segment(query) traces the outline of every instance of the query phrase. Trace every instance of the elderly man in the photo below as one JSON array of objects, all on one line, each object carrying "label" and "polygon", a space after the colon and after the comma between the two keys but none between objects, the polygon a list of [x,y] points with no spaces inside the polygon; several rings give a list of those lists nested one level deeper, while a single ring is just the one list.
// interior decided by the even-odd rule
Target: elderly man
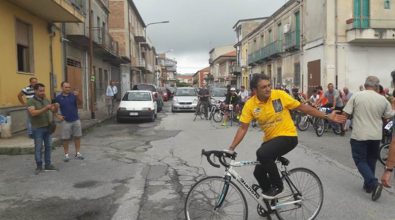
[{"label": "elderly man", "polygon": [[394,116],[394,112],[391,107],[390,103],[385,98],[385,97],[378,94],[379,84],[379,79],[374,76],[368,76],[364,84],[365,90],[356,93],[352,96],[343,110],[343,114],[347,116],[353,115],[353,128],[350,141],[353,160],[364,180],[363,187],[366,193],[372,193],[371,199],[375,201],[380,197],[383,185],[381,184],[375,176],[375,171],[379,147],[382,136],[382,118],[390,118]]},{"label": "elderly man", "polygon": [[352,91],[351,93],[347,87],[344,87],[343,90],[343,94],[344,94],[342,98],[343,103],[345,106],[353,94]]}]

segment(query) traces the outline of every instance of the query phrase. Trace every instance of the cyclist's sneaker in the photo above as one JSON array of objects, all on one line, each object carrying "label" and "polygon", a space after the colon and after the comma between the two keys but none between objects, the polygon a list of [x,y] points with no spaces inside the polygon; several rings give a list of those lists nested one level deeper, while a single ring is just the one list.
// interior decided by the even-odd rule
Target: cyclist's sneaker
[{"label": "cyclist's sneaker", "polygon": [[84,160],[84,157],[79,153],[78,152],[75,156],[75,159]]},{"label": "cyclist's sneaker", "polygon": [[68,154],[65,154],[63,161],[65,162],[69,162],[70,159]]},{"label": "cyclist's sneaker", "polygon": [[56,171],[59,169],[55,168],[52,164],[48,165],[45,165],[45,171]]},{"label": "cyclist's sneaker", "polygon": [[370,187],[370,188],[365,185],[363,185],[363,189],[365,192],[371,194],[369,193],[373,193],[372,192],[374,188],[375,187]]},{"label": "cyclist's sneaker", "polygon": [[236,119],[239,120],[240,116],[238,115],[237,114]]},{"label": "cyclist's sneaker", "polygon": [[35,169],[35,173],[37,176],[40,172],[44,171],[43,170],[42,166],[37,166],[37,168]]},{"label": "cyclist's sneaker", "polygon": [[372,200],[375,201],[379,199],[380,198],[383,187],[384,186],[380,183],[378,183],[373,189],[372,196]]},{"label": "cyclist's sneaker", "polygon": [[222,122],[222,126],[226,127],[227,125],[228,124],[224,122],[223,124]]}]

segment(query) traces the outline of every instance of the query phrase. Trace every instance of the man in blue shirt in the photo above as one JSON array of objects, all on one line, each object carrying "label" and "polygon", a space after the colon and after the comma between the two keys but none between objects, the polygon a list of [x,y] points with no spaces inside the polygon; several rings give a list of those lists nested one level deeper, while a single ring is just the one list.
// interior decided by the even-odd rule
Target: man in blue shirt
[{"label": "man in blue shirt", "polygon": [[70,159],[68,154],[69,146],[69,141],[74,137],[75,152],[76,150],[75,158],[82,160],[84,159],[80,152],[80,139],[82,135],[82,131],[81,124],[78,114],[78,108],[77,104],[78,100],[78,91],[71,92],[71,88],[70,83],[65,81],[61,83],[62,93],[56,97],[55,101],[58,106],[60,110],[61,114],[57,114],[57,118],[62,121],[62,127],[61,138],[63,142],[64,151],[65,155],[64,158],[64,162],[68,162]]}]

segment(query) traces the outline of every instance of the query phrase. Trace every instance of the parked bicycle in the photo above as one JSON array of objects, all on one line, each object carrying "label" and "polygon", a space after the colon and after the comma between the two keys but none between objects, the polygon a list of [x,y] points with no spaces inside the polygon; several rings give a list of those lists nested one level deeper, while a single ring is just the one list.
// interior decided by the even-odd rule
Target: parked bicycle
[{"label": "parked bicycle", "polygon": [[[227,151],[205,151],[203,148],[202,153],[207,159],[210,165],[219,168],[221,164],[225,169],[225,176],[209,176],[200,180],[192,186],[186,198],[184,212],[187,220],[204,219],[241,219],[245,220],[248,219],[248,205],[244,194],[239,186],[242,186],[248,194],[258,203],[257,207],[257,211],[259,215],[269,220],[274,213],[280,219],[315,219],[319,213],[322,207],[324,194],[322,184],[318,176],[311,170],[304,168],[295,168],[288,171],[289,160],[283,157],[279,157],[277,161],[281,166],[281,174],[284,184],[284,188],[283,192],[274,197],[269,196],[262,194],[259,186],[255,184],[249,185],[233,168],[260,164],[256,161],[235,161],[237,155],[236,152],[232,154]],[[220,164],[217,164],[212,161],[211,157],[218,160]],[[234,178],[236,182],[231,179]]]},{"label": "parked bicycle", "polygon": [[224,114],[223,109],[222,111],[221,106],[222,102],[218,100],[218,101],[212,98],[211,99],[213,104],[210,104],[209,109],[209,120],[213,119],[212,120],[218,123],[222,122]]},{"label": "parked bicycle", "polygon": [[[342,125],[340,124],[328,121],[327,119],[317,118],[315,123],[316,127],[315,131],[317,136],[320,137],[322,136],[324,132],[329,131],[327,130],[332,129],[335,134],[340,135],[342,132],[341,127]],[[320,107],[319,110],[323,112],[330,113],[331,113],[331,109],[330,108]]]}]

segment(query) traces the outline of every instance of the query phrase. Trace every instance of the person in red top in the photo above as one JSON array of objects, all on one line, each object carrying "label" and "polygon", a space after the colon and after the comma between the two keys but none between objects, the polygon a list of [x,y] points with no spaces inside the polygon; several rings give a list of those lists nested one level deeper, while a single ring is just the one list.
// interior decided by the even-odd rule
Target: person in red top
[{"label": "person in red top", "polygon": [[317,86],[316,88],[318,92],[319,98],[317,101],[316,105],[323,106],[327,104],[328,103],[328,99],[324,96],[324,92],[322,86]]}]

